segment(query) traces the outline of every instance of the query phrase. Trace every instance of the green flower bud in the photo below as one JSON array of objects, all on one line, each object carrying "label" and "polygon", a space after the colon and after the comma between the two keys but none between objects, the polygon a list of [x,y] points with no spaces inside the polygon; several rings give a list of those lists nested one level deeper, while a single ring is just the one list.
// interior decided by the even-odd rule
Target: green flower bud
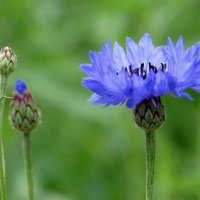
[{"label": "green flower bud", "polygon": [[15,70],[16,64],[16,56],[14,52],[13,52],[11,48],[7,47],[6,47],[2,49],[1,48],[0,55],[0,74],[7,76]]},{"label": "green flower bud", "polygon": [[31,93],[27,88],[24,82],[20,80],[16,82],[12,100],[10,107],[10,121],[13,127],[25,133],[28,133],[37,126],[40,122],[40,112],[35,103],[32,97]]},{"label": "green flower bud", "polygon": [[164,105],[162,103],[160,98],[158,97],[159,98],[153,97],[155,98],[147,99],[146,99],[136,106],[136,107],[133,112],[134,114],[134,118],[137,125],[142,128],[146,131],[153,131],[162,125],[165,119]]}]

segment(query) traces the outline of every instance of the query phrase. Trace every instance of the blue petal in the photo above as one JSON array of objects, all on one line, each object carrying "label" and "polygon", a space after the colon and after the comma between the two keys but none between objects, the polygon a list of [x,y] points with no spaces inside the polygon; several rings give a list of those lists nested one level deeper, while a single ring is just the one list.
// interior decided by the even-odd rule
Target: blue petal
[{"label": "blue petal", "polygon": [[105,95],[106,91],[106,89],[104,85],[96,80],[89,78],[84,78],[82,81],[82,85],[88,89],[100,95]]},{"label": "blue petal", "polygon": [[144,87],[142,91],[141,89],[143,88],[140,88],[140,90],[139,89],[134,91],[133,90],[133,94],[132,98],[129,98],[126,103],[127,107],[129,108],[133,108],[138,104],[140,103],[145,99],[149,97],[150,97],[150,95],[148,91],[147,91]]},{"label": "blue petal", "polygon": [[116,63],[118,67],[118,70],[122,70],[120,69],[123,68],[124,66],[124,68],[129,66],[130,65],[128,61],[127,56],[124,51],[122,47],[116,42],[115,42],[113,50],[113,56],[114,60]]},{"label": "blue petal", "polygon": [[108,99],[106,97],[98,95],[99,94],[94,93],[88,100],[90,102],[91,102],[96,105],[103,104],[107,105],[106,106],[110,105],[110,103],[108,103]]},{"label": "blue petal", "polygon": [[88,101],[93,103],[96,104],[103,104],[106,102],[102,101],[102,96],[99,95],[95,93],[88,99]]},{"label": "blue petal", "polygon": [[162,64],[160,63],[165,63],[166,61],[163,51],[164,48],[167,48],[163,46],[159,47],[158,47],[153,50],[149,59],[149,61],[150,61],[152,65],[157,66],[157,68]]},{"label": "blue petal", "polygon": [[139,46],[144,48],[147,49],[147,48],[153,50],[154,49],[154,45],[153,45],[151,36],[147,33],[145,34],[144,34],[142,38],[141,38],[139,42]]},{"label": "blue petal", "polygon": [[194,100],[193,99],[188,93],[184,92],[174,92],[174,94],[178,97],[182,97],[186,98],[190,100]]},{"label": "blue petal", "polygon": [[153,92],[153,96],[160,97],[158,96],[162,96],[167,93],[170,92],[171,89],[170,89],[168,81],[168,78],[165,73],[164,73],[160,70],[159,70],[156,75],[156,82]]},{"label": "blue petal", "polygon": [[127,55],[132,65],[137,68],[138,67],[141,65],[139,57],[139,49],[138,45],[135,41],[128,37],[126,39],[126,47]]},{"label": "blue petal", "polygon": [[174,89],[175,87],[176,89],[177,81],[176,77],[174,77],[169,73],[167,71],[166,75],[168,83],[168,86],[170,91]]},{"label": "blue petal", "polygon": [[25,91],[27,91],[28,90],[26,85],[24,81],[20,80],[18,80],[17,82],[16,80],[15,87],[15,92],[16,90],[19,94],[23,95]]},{"label": "blue petal", "polygon": [[140,51],[139,52],[140,62],[143,63],[144,61],[144,64],[149,64],[146,62],[148,62],[151,55],[154,49],[154,46],[152,42],[151,36],[149,34],[145,34],[141,39],[139,42]]},{"label": "blue petal", "polygon": [[183,39],[182,36],[180,36],[176,44],[176,52],[179,57],[179,58],[183,56],[185,56],[185,52]]},{"label": "blue petal", "polygon": [[94,69],[91,64],[81,64],[80,67],[87,75],[92,76],[94,73]]},{"label": "blue petal", "polygon": [[168,49],[171,56],[172,54],[172,56],[175,60],[176,56],[176,52],[175,47],[171,39],[172,38],[168,38]]},{"label": "blue petal", "polygon": [[133,100],[135,99],[128,99],[126,103],[126,106],[129,108],[133,108],[137,105],[135,101]]},{"label": "blue petal", "polygon": [[156,76],[154,72],[150,71],[146,79],[145,80],[144,84],[146,89],[150,92],[148,93],[151,93],[153,89],[156,82]]},{"label": "blue petal", "polygon": [[192,46],[187,50],[186,55],[187,62],[188,61],[192,61],[191,60],[195,59],[195,57],[197,57],[199,49],[198,46],[198,44]]},{"label": "blue petal", "polygon": [[107,43],[105,43],[102,47],[102,57],[101,59],[105,67],[113,67],[117,68],[114,66],[116,66],[114,62],[112,49],[110,41],[108,39]]},{"label": "blue petal", "polygon": [[[151,94],[146,87],[142,78],[136,75],[134,75],[133,78],[133,87],[132,85],[133,89],[132,92],[127,101],[126,104],[128,108],[134,108],[134,107],[145,99],[151,96]],[[147,82],[150,81],[149,79]]]}]

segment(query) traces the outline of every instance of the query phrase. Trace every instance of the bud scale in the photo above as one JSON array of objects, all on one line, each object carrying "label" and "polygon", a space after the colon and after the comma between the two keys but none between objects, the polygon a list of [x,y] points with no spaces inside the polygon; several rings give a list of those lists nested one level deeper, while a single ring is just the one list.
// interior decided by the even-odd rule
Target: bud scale
[{"label": "bud scale", "polygon": [[136,107],[133,112],[134,112],[134,118],[137,125],[147,131],[152,130],[154,131],[156,129],[162,125],[165,119],[164,105],[162,103],[160,98],[158,97],[153,97],[153,99],[146,99],[136,106]]}]

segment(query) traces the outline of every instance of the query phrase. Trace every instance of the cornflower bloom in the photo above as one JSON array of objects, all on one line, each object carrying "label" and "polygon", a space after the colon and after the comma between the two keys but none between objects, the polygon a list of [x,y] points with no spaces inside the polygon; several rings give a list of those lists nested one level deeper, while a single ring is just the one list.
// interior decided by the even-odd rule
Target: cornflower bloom
[{"label": "cornflower bloom", "polygon": [[183,39],[181,35],[175,45],[169,37],[168,42],[165,46],[154,47],[150,34],[144,34],[138,44],[132,39],[127,37],[126,41],[126,52],[116,41],[113,48],[112,47],[109,41],[102,46],[102,51],[98,52],[90,52],[90,56],[91,64],[83,64],[79,67],[89,76],[82,80],[82,85],[94,93],[89,100],[91,102],[95,104],[104,104],[104,106],[113,105],[117,105],[125,103],[128,108],[133,108],[134,118],[136,123],[146,131],[146,157],[147,167],[146,176],[147,180],[146,185],[146,200],[153,200],[153,194],[154,173],[155,163],[155,156],[156,144],[154,131],[164,122],[165,118],[164,106],[161,101],[161,97],[169,92],[177,97],[184,97],[192,100],[192,97],[184,91],[189,88],[190,88],[200,93],[200,72],[199,43],[195,44],[185,51]]},{"label": "cornflower bloom", "polygon": [[193,45],[187,50],[184,49],[183,39],[182,39],[181,35],[175,46],[169,37],[167,46],[154,47],[150,34],[145,34],[141,39],[138,44],[131,38],[127,38],[126,43],[126,53],[123,49],[116,41],[113,48],[113,50],[109,41],[102,46],[102,52],[90,52],[90,56],[91,64],[82,64],[81,68],[89,77],[83,79],[82,83],[84,87],[94,92],[93,96],[88,100],[95,104],[103,104],[107,106],[111,104],[116,105],[126,102],[126,106],[129,108],[133,108],[144,100],[147,99],[153,99],[159,97],[171,92],[178,97],[185,97],[191,99],[191,97],[183,91],[188,88],[196,89],[198,91],[197,85],[199,85],[199,74],[200,68],[198,68],[199,62],[198,45]]}]

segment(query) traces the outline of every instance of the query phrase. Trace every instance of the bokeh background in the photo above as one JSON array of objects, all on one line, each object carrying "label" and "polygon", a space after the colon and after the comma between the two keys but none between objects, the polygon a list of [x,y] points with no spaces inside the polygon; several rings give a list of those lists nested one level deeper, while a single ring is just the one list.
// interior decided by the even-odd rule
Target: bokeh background
[{"label": "bokeh background", "polygon": [[[145,140],[144,133],[132,121],[132,111],[123,106],[109,107],[104,109],[100,106],[94,106],[86,101],[92,93],[81,87],[81,79],[85,76],[79,68],[80,63],[89,63],[88,50],[100,51],[102,43],[109,39],[113,44],[116,40],[124,47],[126,35],[138,41],[144,33],[149,32],[153,38],[155,46],[165,44],[169,35],[175,42],[180,34],[184,37],[186,48],[200,39],[200,0],[170,0],[166,1],[130,0],[30,0],[1,0],[0,7],[0,47],[11,46],[18,56],[17,70],[10,76],[7,96],[11,95],[14,83],[18,78],[26,81],[42,111],[42,123],[32,134],[32,146],[36,200],[140,200],[145,199]],[[167,119],[163,127],[157,131],[157,157],[155,195],[156,200],[200,200],[200,95],[190,91],[196,101],[189,101],[185,99],[178,99],[168,95],[163,98],[167,114]],[[7,100],[3,124],[3,134],[5,145],[8,193],[10,200],[26,200],[26,185],[24,171],[22,148],[22,135],[11,128],[8,122],[8,116],[9,100]]]}]

